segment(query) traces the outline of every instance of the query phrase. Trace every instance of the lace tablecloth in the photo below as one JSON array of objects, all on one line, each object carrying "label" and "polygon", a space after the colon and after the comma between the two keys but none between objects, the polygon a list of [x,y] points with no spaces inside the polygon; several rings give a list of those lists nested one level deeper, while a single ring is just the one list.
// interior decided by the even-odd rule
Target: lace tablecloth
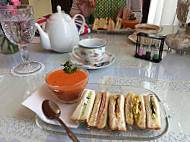
[{"label": "lace tablecloth", "polygon": [[[190,105],[189,101],[190,99],[190,55],[181,56],[176,54],[167,54],[160,63],[153,63],[134,58],[133,56],[135,51],[135,45],[127,39],[127,35],[97,34],[89,34],[80,38],[97,37],[107,40],[107,50],[110,52],[115,54],[116,60],[114,64],[108,68],[96,70],[90,70],[89,81],[91,83],[106,83],[124,85],[131,85],[143,87],[154,91],[160,98],[164,102],[168,105],[171,110],[169,113],[175,114],[169,119],[169,128],[167,133],[161,138],[153,141],[170,141],[174,142],[179,141],[190,141],[190,117],[189,113]],[[20,104],[44,83],[45,83],[44,79],[47,72],[55,68],[59,67],[60,63],[63,63],[69,59],[69,54],[60,54],[42,49],[41,44],[32,44],[30,50],[31,56],[31,60],[36,60],[44,63],[46,69],[42,73],[29,77],[15,77],[10,74],[10,69],[14,66],[21,62],[20,55],[21,54],[17,53],[10,55],[4,55],[0,54],[0,142],[9,141],[37,142],[45,141],[49,142],[54,141],[71,141],[67,136],[47,132],[39,128],[35,123],[35,114],[31,111]],[[95,139],[79,138],[80,141],[107,142],[108,140]],[[172,28],[170,27],[165,27],[164,30],[167,33]],[[116,142],[116,140],[112,141]]]}]

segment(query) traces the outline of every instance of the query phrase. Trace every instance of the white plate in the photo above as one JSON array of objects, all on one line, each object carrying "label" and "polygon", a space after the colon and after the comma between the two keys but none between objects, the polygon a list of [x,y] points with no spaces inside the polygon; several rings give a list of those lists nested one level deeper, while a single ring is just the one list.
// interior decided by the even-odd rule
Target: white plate
[{"label": "white plate", "polygon": [[76,57],[75,58],[71,52],[70,54],[70,61],[74,64],[82,66],[87,69],[98,69],[107,67],[113,64],[115,60],[115,55],[108,52],[106,52],[105,56],[101,63],[93,65],[86,65],[83,61],[78,59]]},{"label": "white plate", "polygon": [[[132,34],[128,36],[128,39],[134,43],[136,43],[137,39],[137,35],[136,34]],[[144,41],[144,45],[148,45],[150,42],[150,38],[145,37]],[[152,40],[152,45],[154,45],[159,42],[156,40]]]},{"label": "white plate", "polygon": [[94,30],[94,32],[104,33],[115,34],[129,34],[134,32],[134,30],[130,28],[125,28],[127,29],[114,29],[113,31],[101,30]]}]

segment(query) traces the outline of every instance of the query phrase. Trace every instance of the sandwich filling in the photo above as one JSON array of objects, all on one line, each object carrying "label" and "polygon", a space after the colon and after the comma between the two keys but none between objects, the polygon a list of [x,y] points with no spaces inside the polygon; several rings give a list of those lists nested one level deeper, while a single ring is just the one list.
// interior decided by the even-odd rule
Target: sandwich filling
[{"label": "sandwich filling", "polygon": [[155,117],[155,105],[153,101],[153,96],[150,96],[150,106],[152,113],[151,115],[153,120]]},{"label": "sandwich filling", "polygon": [[117,115],[119,114],[119,105],[118,98],[119,100],[118,95],[116,99],[115,100],[115,104],[116,102],[115,107],[115,111],[116,117],[117,119]]},{"label": "sandwich filling", "polygon": [[133,119],[133,109],[135,102],[136,95],[133,93],[132,92],[132,96],[131,101],[132,99],[130,106],[130,118]]},{"label": "sandwich filling", "polygon": [[90,92],[89,90],[88,94],[84,99],[83,105],[81,111],[79,119],[80,122],[81,120],[81,119],[83,116],[86,110],[86,109],[88,102],[89,101],[92,94],[91,90]]},{"label": "sandwich filling", "polygon": [[142,109],[142,105],[141,100],[137,97],[135,97],[134,101],[135,99],[135,101],[133,109],[135,120],[137,123],[139,121],[140,117],[140,115],[139,115]]},{"label": "sandwich filling", "polygon": [[101,18],[100,17],[99,24],[99,29],[103,29],[103,27],[105,19]]},{"label": "sandwich filling", "polygon": [[98,125],[101,115],[103,111],[104,105],[105,107],[106,98],[106,94],[104,91],[102,94],[100,106],[98,112],[96,123],[96,127]]}]

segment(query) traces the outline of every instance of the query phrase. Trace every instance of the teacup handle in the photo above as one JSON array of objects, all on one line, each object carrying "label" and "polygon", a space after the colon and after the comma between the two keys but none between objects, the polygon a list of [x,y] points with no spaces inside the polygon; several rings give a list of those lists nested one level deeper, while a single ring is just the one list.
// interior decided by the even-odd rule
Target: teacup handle
[{"label": "teacup handle", "polygon": [[80,35],[85,23],[85,19],[83,15],[79,14],[76,14],[73,18],[74,23],[75,21],[75,20],[78,16],[82,18],[82,24],[80,28],[78,34],[79,32],[79,36]]},{"label": "teacup handle", "polygon": [[78,46],[74,46],[72,50],[72,53],[74,57],[80,60],[82,59],[75,53],[76,48],[77,49],[79,49],[79,47]]}]

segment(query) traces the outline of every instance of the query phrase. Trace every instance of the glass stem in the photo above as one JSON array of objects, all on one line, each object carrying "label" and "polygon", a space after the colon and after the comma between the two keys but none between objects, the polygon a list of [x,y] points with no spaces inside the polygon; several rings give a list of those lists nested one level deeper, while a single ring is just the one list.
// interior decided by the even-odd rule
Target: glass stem
[{"label": "glass stem", "polygon": [[29,65],[30,64],[29,59],[28,45],[23,45],[25,46],[20,46],[21,54],[22,59],[25,65]]}]

